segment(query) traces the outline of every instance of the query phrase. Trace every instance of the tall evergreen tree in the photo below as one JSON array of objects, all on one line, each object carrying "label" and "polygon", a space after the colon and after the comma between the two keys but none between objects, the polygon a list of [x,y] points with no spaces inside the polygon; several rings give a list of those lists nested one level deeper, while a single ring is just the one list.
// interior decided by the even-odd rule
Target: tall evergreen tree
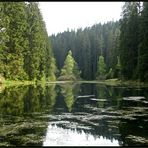
[{"label": "tall evergreen tree", "polygon": [[117,78],[121,78],[121,71],[122,67],[121,66],[120,58],[121,57],[117,56],[117,63],[115,69],[115,75]]},{"label": "tall evergreen tree", "polygon": [[[46,77],[49,81],[50,79],[54,80],[55,78],[54,73],[55,68],[53,68],[55,63],[53,57],[53,56],[48,38],[48,37],[45,24],[43,20],[42,16],[38,7],[38,3],[34,2],[30,2],[32,3],[29,3],[26,11],[27,11],[28,17],[28,28],[27,35],[29,42],[29,47],[27,51],[25,52],[27,53],[25,56],[25,68],[27,73],[28,73],[30,81],[31,80],[46,80]],[[52,67],[53,72],[52,74],[50,67],[51,69]]]},{"label": "tall evergreen tree", "polygon": [[13,2],[3,2],[1,5],[2,14],[2,18],[0,18],[3,23],[4,34],[2,42],[3,44],[3,46],[1,46],[2,50],[0,51],[0,55],[1,61],[0,59],[1,70],[3,74],[4,77],[8,79],[14,79],[12,80],[19,79],[27,79],[27,75],[24,70],[23,68],[24,64],[24,56],[23,54],[27,47],[28,47],[28,43],[26,37],[25,39],[25,34],[27,26],[26,18],[27,18],[25,11],[25,6],[26,8],[25,2],[21,2],[17,3]]},{"label": "tall evergreen tree", "polygon": [[106,73],[106,65],[104,61],[104,57],[101,55],[100,57],[99,55],[98,65],[97,78],[101,79],[105,79],[106,75],[105,77]]},{"label": "tall evergreen tree", "polygon": [[59,77],[59,80],[64,79],[62,78],[69,80],[67,79],[77,80],[75,79],[80,78],[79,74],[81,73],[77,70],[79,70],[77,65],[73,57],[72,58],[72,54],[71,49],[68,53],[68,54],[64,62],[64,65],[62,69],[61,70],[61,77]]},{"label": "tall evergreen tree", "polygon": [[81,79],[80,74],[81,76],[81,72],[76,61],[74,61],[73,73],[76,78],[77,79]]},{"label": "tall evergreen tree", "polygon": [[139,27],[138,20],[138,12],[137,3],[135,2],[125,2],[125,4],[123,8],[121,23],[121,27],[120,42],[120,53],[122,69],[122,73],[124,78],[127,79],[132,79],[134,76],[135,71],[137,63],[138,51],[138,36],[139,30],[138,32]]},{"label": "tall evergreen tree", "polygon": [[27,35],[29,43],[29,47],[26,52],[25,59],[25,69],[28,75],[30,80],[36,80],[38,77],[40,73],[39,68],[40,63],[40,59],[39,55],[40,55],[41,44],[40,40],[41,36],[40,23],[38,14],[39,12],[38,4],[34,2],[32,2],[28,4],[26,12],[28,17],[27,20],[28,26],[27,30]]},{"label": "tall evergreen tree", "polygon": [[148,26],[147,28],[148,24],[148,2],[144,2],[143,5],[143,10],[140,17],[140,37],[139,41],[140,40],[138,57],[137,72],[137,77],[142,81],[148,81],[148,63],[147,65],[148,61]]},{"label": "tall evergreen tree", "polygon": [[70,51],[69,51],[64,63],[63,69],[61,71],[61,75],[72,75],[73,73],[74,64],[74,60],[72,56],[72,52]]},{"label": "tall evergreen tree", "polygon": [[42,16],[38,7],[38,3],[34,2],[29,3],[21,2],[16,3],[14,2],[0,2],[0,9],[1,10],[0,17],[0,43],[1,41],[0,48],[0,75],[3,75],[6,79],[17,80],[17,79],[22,80],[44,80],[49,79],[55,80],[55,75],[54,77],[55,69],[55,60],[53,59],[53,55],[45,24],[43,20]]},{"label": "tall evergreen tree", "polygon": [[50,66],[48,70],[47,68],[48,72],[47,74],[46,72],[47,76],[46,79],[47,77],[47,81],[55,81],[56,79],[55,73],[56,73],[57,68],[56,67],[56,63],[54,58],[52,57],[50,62]]}]

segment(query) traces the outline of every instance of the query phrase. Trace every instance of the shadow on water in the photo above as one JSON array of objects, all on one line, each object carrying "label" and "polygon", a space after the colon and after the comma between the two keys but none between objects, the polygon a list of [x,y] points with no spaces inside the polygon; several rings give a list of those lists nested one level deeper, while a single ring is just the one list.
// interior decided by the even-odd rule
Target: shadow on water
[{"label": "shadow on water", "polygon": [[121,146],[148,145],[148,126],[147,128],[148,120],[148,88],[134,88],[118,86],[109,86],[101,84],[89,83],[90,84],[84,83],[80,84],[74,83],[65,83],[61,84],[49,84],[45,86],[39,86],[11,87],[3,89],[0,93],[0,146],[13,145],[20,146],[27,145],[59,146],[69,145],[78,146],[91,146],[95,145],[100,146]]}]

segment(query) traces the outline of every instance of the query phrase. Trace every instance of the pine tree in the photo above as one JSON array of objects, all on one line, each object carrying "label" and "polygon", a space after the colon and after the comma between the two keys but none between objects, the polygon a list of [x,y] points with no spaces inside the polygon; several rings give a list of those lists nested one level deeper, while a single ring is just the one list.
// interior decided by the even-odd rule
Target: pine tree
[{"label": "pine tree", "polygon": [[27,7],[26,12],[28,17],[27,18],[28,27],[27,30],[27,35],[29,43],[29,47],[26,51],[25,60],[25,69],[27,73],[29,76],[29,80],[37,80],[40,73],[39,69],[40,61],[40,51],[41,47],[40,38],[41,34],[39,18],[38,14],[39,10],[37,3],[33,2],[32,2],[27,5]]},{"label": "pine tree", "polygon": [[104,61],[104,57],[101,55],[100,57],[99,55],[98,66],[97,77],[100,79],[105,79],[106,69],[106,65]]},{"label": "pine tree", "polygon": [[65,61],[64,64],[64,66],[62,70],[61,71],[61,75],[72,75],[73,73],[74,64],[74,60],[72,56],[72,52],[70,51],[69,51]]},{"label": "pine tree", "polygon": [[19,3],[11,2],[4,2],[1,4],[2,16],[1,21],[4,23],[2,24],[4,29],[5,30],[3,35],[2,44],[0,52],[0,56],[1,60],[0,65],[3,76],[8,79],[12,79],[14,80],[21,79],[19,80],[27,79],[27,75],[24,70],[23,68],[24,64],[24,52],[28,46],[27,47],[28,43],[26,37],[25,39],[25,34],[27,26],[26,18],[27,18],[25,11],[25,8],[26,6],[24,2],[17,2]]},{"label": "pine tree", "polygon": [[0,44],[0,77],[4,76],[6,79],[15,80],[45,80],[50,77],[50,79],[55,80],[55,68],[56,70],[55,60],[53,59],[53,55],[45,24],[43,20],[42,16],[38,7],[38,3],[34,2],[29,3],[21,2],[16,3],[14,2],[1,2],[0,5]]},{"label": "pine tree", "polygon": [[80,77],[79,74],[81,74],[77,71],[78,69],[78,67],[73,57],[72,58],[72,54],[71,49],[68,53],[68,54],[64,62],[64,65],[62,69],[61,70],[61,78],[60,76],[59,80],[64,78],[65,79],[70,79],[75,80],[75,79]]},{"label": "pine tree", "polygon": [[[50,44],[50,40],[48,39],[48,35],[46,29],[46,27],[39,9],[38,7],[38,3],[34,2],[32,2],[28,4],[26,11],[28,15],[28,28],[27,35],[29,42],[29,47],[27,51],[26,50],[25,61],[25,69],[28,75],[30,80],[42,80],[46,81],[47,80],[55,80],[55,75],[54,73],[56,68],[55,67],[55,62],[53,58],[52,50]],[[50,71],[54,70],[53,71],[53,72]]]},{"label": "pine tree", "polygon": [[121,71],[122,67],[121,66],[120,58],[121,57],[117,56],[117,63],[115,69],[116,67],[115,71],[116,75],[115,73],[115,77],[120,78],[121,78]]},{"label": "pine tree", "polygon": [[138,59],[137,72],[137,77],[142,81],[148,81],[148,26],[147,28],[148,24],[148,2],[144,2],[143,5],[143,10],[140,17],[140,39]]},{"label": "pine tree", "polygon": [[120,40],[120,54],[122,69],[122,73],[124,78],[127,79],[133,79],[135,71],[137,65],[138,49],[138,45],[139,27],[139,21],[138,12],[137,3],[135,2],[125,2],[125,5],[124,5],[122,14],[123,16],[120,22],[121,26],[120,31],[121,29]]},{"label": "pine tree", "polygon": [[74,61],[73,73],[77,80],[78,78],[80,80],[81,79],[80,74],[81,76],[81,72],[76,61]]},{"label": "pine tree", "polygon": [[49,81],[55,81],[56,79],[56,78],[55,74],[57,69],[56,67],[56,63],[54,58],[52,56],[50,63],[49,72],[48,70],[47,79]]}]

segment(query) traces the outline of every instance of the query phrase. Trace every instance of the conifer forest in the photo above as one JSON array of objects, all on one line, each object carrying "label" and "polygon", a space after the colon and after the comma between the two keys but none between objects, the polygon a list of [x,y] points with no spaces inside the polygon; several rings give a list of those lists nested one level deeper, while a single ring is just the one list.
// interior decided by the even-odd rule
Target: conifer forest
[{"label": "conifer forest", "polygon": [[[124,2],[121,11],[120,19],[116,20],[94,23],[93,25],[75,28],[67,28],[67,30],[60,31],[50,34],[48,29],[52,30],[47,24],[47,19],[61,27],[65,15],[60,15],[61,11],[57,12],[62,6],[58,7],[59,2],[54,6],[55,10],[52,9],[49,2],[43,2],[44,8],[49,8],[54,12],[45,19],[45,12],[41,8],[41,2],[29,2],[25,1],[19,2],[8,2],[0,2],[0,146],[142,146],[148,146],[148,2],[132,2],[128,1]],[[67,14],[76,22],[78,16],[75,18],[70,15],[77,13],[72,10],[68,9]],[[102,11],[107,11],[107,5],[104,5],[100,15],[105,16]],[[91,6],[87,12],[95,14]],[[118,6],[112,3],[112,10]],[[74,9],[74,4],[68,6]],[[81,5],[82,13],[85,9]],[[96,4],[97,9],[101,4]],[[99,19],[99,11],[96,11]],[[69,25],[69,19],[65,22]],[[55,23],[59,19],[61,23]],[[75,11],[78,11],[78,4]],[[110,16],[111,18],[116,16]]]},{"label": "conifer forest", "polygon": [[[76,30],[66,31],[54,35],[48,36],[43,18],[36,2],[31,2],[27,3],[23,2],[1,2],[0,5],[1,14],[0,19],[0,36],[1,40],[0,49],[0,75],[6,79],[13,80],[37,80],[54,81],[64,74],[61,68],[64,68],[64,64],[69,51],[73,52],[71,53],[72,58],[69,62],[67,58],[67,64],[74,61],[77,65],[77,70],[82,80],[93,80],[117,78],[124,80],[139,80],[145,82],[148,80],[148,45],[147,41],[148,33],[147,21],[148,17],[148,3],[144,1],[142,6],[137,2],[125,2],[122,12],[122,16],[120,20],[115,22],[111,21],[103,24],[95,24],[91,27],[87,27],[84,29],[80,28]],[[65,75],[70,75],[68,71],[72,68],[71,64],[66,66],[69,70],[65,71]],[[72,77],[74,77],[75,73],[71,73]]]}]

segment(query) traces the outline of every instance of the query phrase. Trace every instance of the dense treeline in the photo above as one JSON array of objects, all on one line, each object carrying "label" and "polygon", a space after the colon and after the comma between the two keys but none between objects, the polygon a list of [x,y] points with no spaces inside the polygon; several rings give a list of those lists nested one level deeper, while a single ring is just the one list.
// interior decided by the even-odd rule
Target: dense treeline
[{"label": "dense treeline", "polygon": [[71,31],[68,30],[62,33],[55,35],[50,36],[52,46],[55,57],[57,61],[57,66],[60,71],[63,66],[64,62],[69,50],[71,50],[74,58],[80,68],[81,72],[81,76],[83,79],[90,80],[98,78],[101,79],[101,78],[105,79],[110,78],[116,78],[128,80],[136,80],[147,81],[148,79],[148,26],[148,2],[139,3],[141,2],[125,2],[123,7],[122,16],[120,20],[116,22],[108,22],[104,24],[96,24],[91,27],[87,27],[84,29],[80,28],[75,31],[71,30]]},{"label": "dense treeline", "polygon": [[[148,32],[148,2],[125,2],[123,8],[121,20],[115,22],[111,21],[103,24],[100,23],[84,29],[80,28],[75,31],[73,30],[68,30],[49,37],[48,36],[42,16],[38,7],[38,3],[34,2],[0,2],[0,75],[0,82],[3,77],[10,80],[48,80],[46,81],[54,80],[58,77],[71,77],[74,79],[80,79],[80,77],[86,80],[117,78],[125,80],[133,80],[148,81]],[[71,69],[73,73],[68,74]],[[73,51],[70,55],[69,51]]]},{"label": "dense treeline", "polygon": [[0,48],[0,75],[7,79],[12,80],[55,80],[55,76],[54,74],[56,69],[52,51],[45,25],[42,16],[38,7],[38,3],[34,2],[0,2],[0,43],[1,41]]},{"label": "dense treeline", "polygon": [[60,71],[63,66],[64,62],[64,61],[66,57],[69,50],[71,50],[73,54],[73,56],[79,67],[81,71],[81,77],[84,79],[88,80],[95,79],[97,74],[97,67],[99,55],[100,55],[104,56],[107,70],[108,72],[110,68],[111,67],[115,69],[115,66],[117,62],[118,50],[118,43],[120,31],[119,28],[119,22],[108,22],[108,23],[101,25],[103,24],[97,24],[91,27],[88,27],[83,30],[81,28],[76,31],[66,31],[62,33],[58,33],[55,37],[55,35],[50,36],[50,38],[54,54],[57,62],[57,66]]},{"label": "dense treeline", "polygon": [[140,2],[126,2],[123,8],[121,23],[121,27],[120,44],[120,53],[122,69],[122,74],[125,79],[139,79],[142,81],[148,81],[148,33],[148,2],[143,2],[143,3],[142,7]]}]

